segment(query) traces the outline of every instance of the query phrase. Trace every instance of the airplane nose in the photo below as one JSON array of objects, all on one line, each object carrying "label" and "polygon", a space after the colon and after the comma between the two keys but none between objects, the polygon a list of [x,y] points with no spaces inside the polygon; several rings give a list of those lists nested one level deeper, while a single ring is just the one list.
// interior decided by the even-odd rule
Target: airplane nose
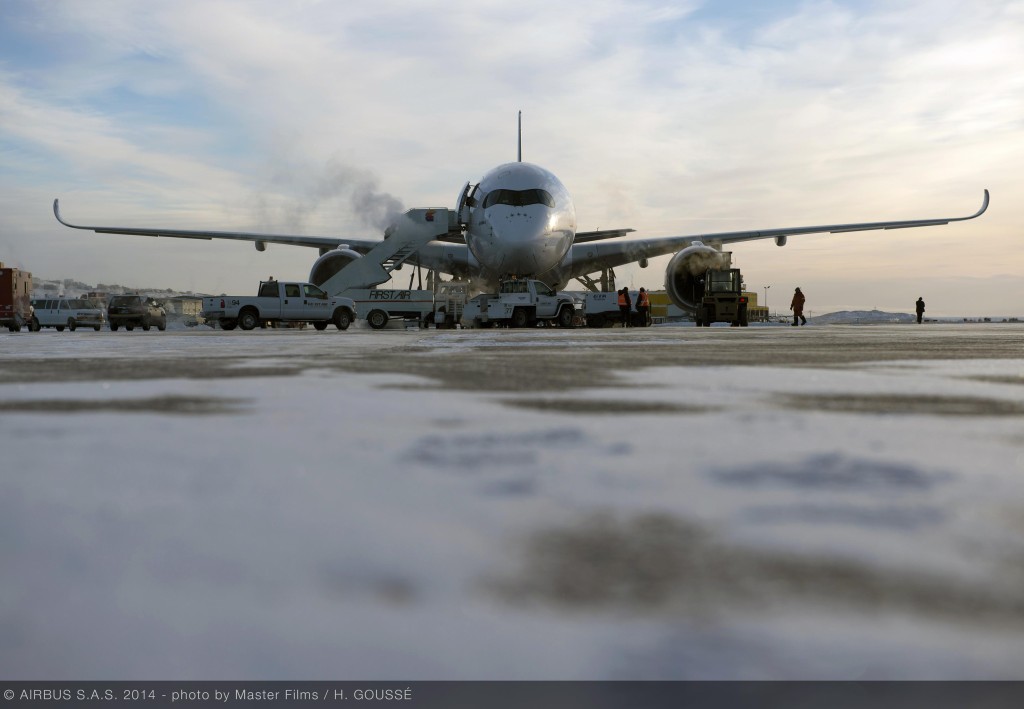
[{"label": "airplane nose", "polygon": [[542,272],[551,266],[544,257],[547,238],[546,230],[547,224],[545,220],[524,212],[511,212],[492,222],[497,241],[502,244],[505,255],[505,267],[509,272],[522,273],[537,273]]}]

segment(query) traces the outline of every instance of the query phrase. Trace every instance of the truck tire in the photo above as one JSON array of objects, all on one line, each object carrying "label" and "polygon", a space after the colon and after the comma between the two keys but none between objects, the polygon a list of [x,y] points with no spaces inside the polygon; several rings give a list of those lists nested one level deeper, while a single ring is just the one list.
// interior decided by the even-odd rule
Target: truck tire
[{"label": "truck tire", "polygon": [[748,316],[748,311],[746,305],[742,305],[739,310],[738,320],[741,327],[746,327],[749,325]]},{"label": "truck tire", "polygon": [[314,321],[313,324],[314,329],[318,331],[324,331],[328,325],[328,321]]},{"label": "truck tire", "polygon": [[259,323],[259,316],[257,311],[252,308],[246,308],[239,314],[238,325],[242,330],[249,331],[253,330]]},{"label": "truck tire", "polygon": [[67,324],[69,331],[74,332],[77,327],[77,323],[73,317],[68,319]]},{"label": "truck tire", "polygon": [[33,316],[29,324],[29,332],[38,332],[41,330],[41,326],[37,318]]},{"label": "truck tire", "polygon": [[111,321],[109,325],[111,331],[117,331],[119,328],[119,324]]},{"label": "truck tire", "polygon": [[573,306],[565,305],[559,311],[557,317],[557,323],[560,327],[567,328],[572,328],[575,311]]},{"label": "truck tire", "polygon": [[157,327],[159,331],[165,331],[166,329],[167,324],[166,317],[165,317],[157,323]]},{"label": "truck tire", "polygon": [[514,328],[522,328],[526,327],[529,319],[526,309],[522,308],[514,308],[510,321],[510,326]]},{"label": "truck tire", "polygon": [[710,327],[712,322],[715,320],[715,314],[713,306],[706,306],[705,309],[703,319],[702,317],[704,327]]},{"label": "truck tire", "polygon": [[233,319],[220,319],[219,323],[222,329],[227,331],[234,330],[237,325],[237,321]]},{"label": "truck tire", "polygon": [[366,318],[371,328],[378,330],[382,329],[387,325],[388,319],[388,315],[385,311],[377,309],[379,310],[374,310],[369,313]]},{"label": "truck tire", "polygon": [[334,314],[334,323],[338,330],[347,330],[352,321],[352,313],[346,308],[339,308]]}]

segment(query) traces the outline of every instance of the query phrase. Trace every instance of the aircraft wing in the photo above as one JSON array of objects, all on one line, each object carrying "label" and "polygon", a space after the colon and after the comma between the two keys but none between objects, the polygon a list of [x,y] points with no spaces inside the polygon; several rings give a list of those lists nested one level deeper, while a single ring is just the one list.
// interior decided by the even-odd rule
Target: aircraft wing
[{"label": "aircraft wing", "polygon": [[621,237],[636,230],[627,227],[626,229],[600,230],[585,232],[577,232],[574,239],[574,243],[584,243],[594,241]]},{"label": "aircraft wing", "polygon": [[694,242],[699,242],[713,246],[744,241],[773,238],[782,246],[787,236],[820,233],[837,233],[943,225],[948,223],[973,219],[984,213],[988,208],[990,196],[986,188],[981,208],[971,216],[946,218],[840,224],[786,228],[659,237],[644,239],[595,243],[591,242],[575,243],[572,248],[572,276],[587,274],[603,268],[611,268],[641,260],[674,253]]},{"label": "aircraft wing", "polygon": [[269,243],[284,244],[323,249],[335,249],[341,244],[346,244],[352,249],[361,253],[367,251],[380,242],[380,239],[353,239],[338,237],[318,237],[295,235],[284,235],[196,230],[159,229],[126,227],[86,226],[71,224],[61,217],[58,198],[53,203],[54,216],[62,224],[71,228],[89,230],[100,233],[211,240],[216,239],[225,239],[254,242],[260,251]]}]

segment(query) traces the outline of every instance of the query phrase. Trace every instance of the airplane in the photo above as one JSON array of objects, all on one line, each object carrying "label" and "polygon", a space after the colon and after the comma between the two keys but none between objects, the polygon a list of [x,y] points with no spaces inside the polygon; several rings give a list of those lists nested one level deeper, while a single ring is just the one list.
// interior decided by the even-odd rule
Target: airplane
[{"label": "airplane", "polygon": [[[673,304],[692,314],[702,291],[698,282],[707,269],[722,263],[722,245],[760,239],[774,239],[778,246],[784,246],[789,236],[932,226],[975,219],[989,208],[989,191],[985,188],[982,207],[971,216],[779,228],[622,240],[632,229],[577,232],[575,207],[569,191],[554,174],[540,166],[522,161],[521,126],[520,122],[518,160],[497,166],[485,174],[476,185],[466,182],[455,209],[458,224],[406,257],[406,263],[471,281],[478,290],[495,291],[498,281],[511,277],[534,277],[561,291],[574,278],[594,289],[590,275],[634,262],[645,268],[652,257],[674,254],[666,269],[665,288]],[[319,256],[312,265],[309,281],[320,286],[353,260],[373,249],[381,240],[219,231],[74,225],[62,219],[57,198],[52,205],[57,221],[68,227],[102,233],[197,239],[227,239],[253,242],[260,252],[270,243],[318,248]]]}]

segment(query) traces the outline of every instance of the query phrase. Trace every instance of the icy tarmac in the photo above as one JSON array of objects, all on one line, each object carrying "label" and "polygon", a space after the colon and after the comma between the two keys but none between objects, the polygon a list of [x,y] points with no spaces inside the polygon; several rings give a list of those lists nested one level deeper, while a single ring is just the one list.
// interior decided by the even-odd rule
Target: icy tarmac
[{"label": "icy tarmac", "polygon": [[844,679],[1023,678],[1024,674],[1024,326],[1013,324],[963,325],[480,331],[203,331],[0,334],[0,676],[4,679]]}]

